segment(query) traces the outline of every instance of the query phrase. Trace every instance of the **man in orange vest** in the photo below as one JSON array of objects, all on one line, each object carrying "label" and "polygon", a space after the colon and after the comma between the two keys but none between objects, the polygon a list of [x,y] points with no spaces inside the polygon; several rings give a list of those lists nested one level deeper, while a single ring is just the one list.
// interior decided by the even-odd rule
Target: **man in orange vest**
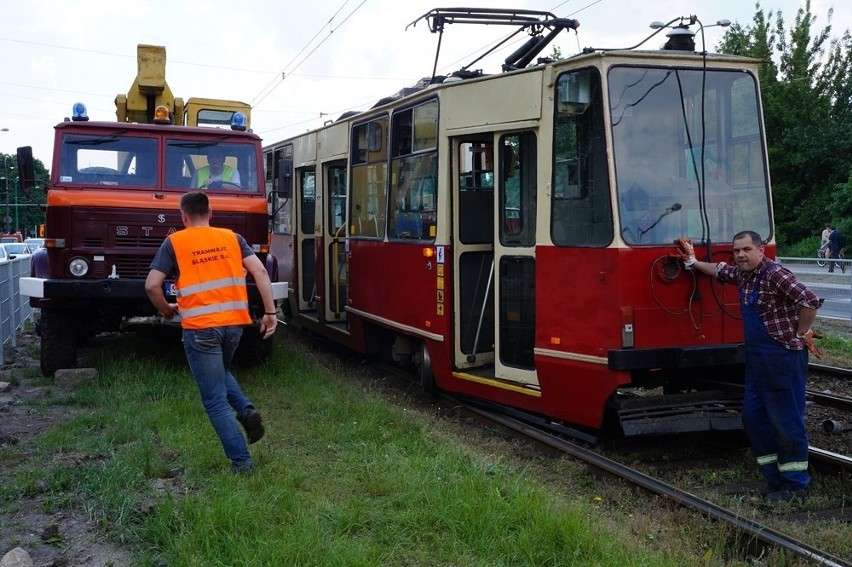
[{"label": "man in orange vest", "polygon": [[[246,431],[249,444],[258,441],[264,433],[261,417],[230,371],[229,367],[245,326],[251,325],[245,275],[246,270],[252,275],[263,300],[264,314],[260,324],[260,331],[265,339],[269,339],[276,329],[277,317],[271,284],[265,267],[242,237],[227,229],[211,227],[209,223],[212,213],[207,195],[201,191],[184,194],[180,202],[181,218],[185,228],[172,234],[164,241],[153,260],[145,285],[148,296],[155,307],[167,320],[180,313],[183,332],[182,339],[188,362],[208,416],[236,473],[250,473],[254,467],[246,441],[237,423],[241,423]],[[177,304],[167,303],[164,292],[164,283],[170,276],[176,276]]]}]

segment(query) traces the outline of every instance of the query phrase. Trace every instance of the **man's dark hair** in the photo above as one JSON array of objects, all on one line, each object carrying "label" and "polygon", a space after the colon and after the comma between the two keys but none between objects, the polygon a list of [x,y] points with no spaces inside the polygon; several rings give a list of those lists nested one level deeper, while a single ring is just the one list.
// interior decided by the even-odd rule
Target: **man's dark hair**
[{"label": "man's dark hair", "polygon": [[748,230],[744,230],[746,231],[741,231],[734,235],[732,240],[735,241],[742,238],[749,237],[752,241],[755,246],[759,246],[764,244],[764,242],[759,234],[756,232]]},{"label": "man's dark hair", "polygon": [[209,214],[209,200],[206,194],[200,191],[195,191],[193,192],[188,192],[181,197],[180,204],[180,209],[189,217],[205,216]]}]

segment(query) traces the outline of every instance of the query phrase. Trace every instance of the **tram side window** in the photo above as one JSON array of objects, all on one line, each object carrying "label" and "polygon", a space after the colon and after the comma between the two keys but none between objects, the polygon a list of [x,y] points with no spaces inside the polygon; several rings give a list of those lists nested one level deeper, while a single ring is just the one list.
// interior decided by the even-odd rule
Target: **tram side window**
[{"label": "tram side window", "polygon": [[553,152],[551,236],[555,244],[573,246],[606,246],[613,240],[612,205],[610,195],[604,123],[604,109],[601,91],[601,80],[597,69],[586,69],[562,74],[558,79],[556,96]]},{"label": "tram side window", "polygon": [[437,100],[432,100],[417,106],[396,112],[392,119],[393,158],[391,168],[388,236],[393,239],[412,240],[434,240],[437,230]]},{"label": "tram side window", "polygon": [[349,205],[350,233],[351,237],[384,238],[387,203],[387,160],[388,154],[387,143],[388,121],[387,117],[382,117],[370,122],[353,126],[352,146],[351,192]]}]

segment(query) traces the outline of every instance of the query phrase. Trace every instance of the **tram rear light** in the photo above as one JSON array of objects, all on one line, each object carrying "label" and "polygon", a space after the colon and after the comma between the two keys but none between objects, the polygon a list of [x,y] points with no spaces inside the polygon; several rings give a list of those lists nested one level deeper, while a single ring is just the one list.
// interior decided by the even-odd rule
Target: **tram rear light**
[{"label": "tram rear light", "polygon": [[65,248],[66,244],[64,238],[49,238],[45,240],[43,246],[46,248]]},{"label": "tram rear light", "polygon": [[434,256],[434,249],[430,247],[427,247],[423,248],[423,256],[427,258],[430,258]]},{"label": "tram rear light", "polygon": [[622,317],[622,328],[621,332],[622,336],[622,348],[632,348],[634,345],[634,309],[631,307],[621,307]]},{"label": "tram rear light", "polygon": [[268,253],[269,251],[269,245],[267,244],[253,244],[252,247],[251,245],[252,249],[255,253]]}]

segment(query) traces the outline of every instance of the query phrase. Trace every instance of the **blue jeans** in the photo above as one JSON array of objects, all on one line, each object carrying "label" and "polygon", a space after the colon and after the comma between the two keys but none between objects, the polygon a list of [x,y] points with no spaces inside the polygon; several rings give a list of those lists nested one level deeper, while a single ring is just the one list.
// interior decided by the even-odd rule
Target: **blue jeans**
[{"label": "blue jeans", "polygon": [[251,468],[252,461],[247,444],[236,417],[253,404],[243,392],[229,368],[243,331],[242,327],[235,326],[204,329],[183,329],[182,340],[191,372],[197,384],[203,405],[211,423],[220,439],[225,453],[235,468]]}]

